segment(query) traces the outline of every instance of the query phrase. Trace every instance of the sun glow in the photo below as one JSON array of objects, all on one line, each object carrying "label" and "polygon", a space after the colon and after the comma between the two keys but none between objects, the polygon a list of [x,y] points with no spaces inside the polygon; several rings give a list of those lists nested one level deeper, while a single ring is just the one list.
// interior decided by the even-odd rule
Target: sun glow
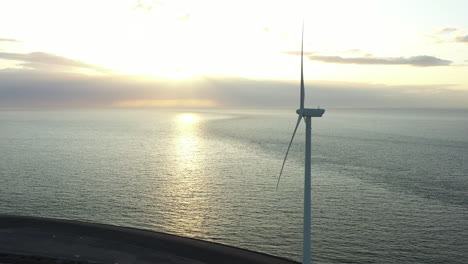
[{"label": "sun glow", "polygon": [[181,123],[186,124],[191,124],[196,122],[200,119],[199,118],[196,114],[188,113],[187,114],[183,114],[178,117],[178,121]]},{"label": "sun glow", "polygon": [[219,105],[215,101],[209,100],[197,100],[192,100],[126,100],[115,102],[111,105],[117,107],[213,107]]}]

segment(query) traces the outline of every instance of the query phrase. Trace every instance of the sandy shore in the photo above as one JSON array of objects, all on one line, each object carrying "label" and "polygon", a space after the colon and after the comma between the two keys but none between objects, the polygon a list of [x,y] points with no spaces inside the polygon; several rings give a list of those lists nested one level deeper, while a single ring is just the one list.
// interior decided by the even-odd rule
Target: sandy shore
[{"label": "sandy shore", "polygon": [[[242,263],[289,264],[297,262],[260,253],[214,243],[151,231],[75,221],[32,217],[0,216],[0,263],[109,263],[113,264],[138,263],[173,263],[177,264],[192,263]],[[23,262],[15,262],[15,258],[20,258],[25,255]]]}]

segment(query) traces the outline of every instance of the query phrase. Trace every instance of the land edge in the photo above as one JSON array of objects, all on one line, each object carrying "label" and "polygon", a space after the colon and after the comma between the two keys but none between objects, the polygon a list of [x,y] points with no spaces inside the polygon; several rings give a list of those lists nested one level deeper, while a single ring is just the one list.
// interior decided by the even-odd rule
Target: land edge
[{"label": "land edge", "polygon": [[[38,256],[46,258],[69,259],[75,261],[113,263],[163,263],[257,263],[261,264],[265,263],[299,263],[288,259],[240,248],[202,240],[142,229],[81,221],[62,219],[27,216],[0,215],[0,253],[30,256]],[[72,256],[82,256],[78,260]]]}]

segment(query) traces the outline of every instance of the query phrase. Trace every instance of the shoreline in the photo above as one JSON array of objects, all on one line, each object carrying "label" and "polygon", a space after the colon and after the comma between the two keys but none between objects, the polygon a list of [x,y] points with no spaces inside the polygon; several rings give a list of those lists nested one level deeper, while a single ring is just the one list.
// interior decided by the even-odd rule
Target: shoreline
[{"label": "shoreline", "polygon": [[0,254],[44,257],[42,258],[81,262],[100,263],[205,263],[275,263],[279,264],[298,263],[291,260],[266,254],[206,241],[169,234],[147,230],[70,220],[23,216],[0,215]]}]

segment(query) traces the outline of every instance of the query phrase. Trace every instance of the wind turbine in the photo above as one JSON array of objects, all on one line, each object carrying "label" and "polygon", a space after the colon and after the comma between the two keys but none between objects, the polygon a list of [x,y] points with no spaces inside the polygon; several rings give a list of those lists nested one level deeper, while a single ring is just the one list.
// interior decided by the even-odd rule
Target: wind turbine
[{"label": "wind turbine", "polygon": [[300,95],[300,108],[296,110],[298,117],[296,125],[293,133],[284,159],[282,165],[276,189],[278,189],[279,184],[286,160],[298,127],[303,117],[306,125],[305,154],[305,169],[304,192],[304,209],[303,232],[303,264],[311,264],[311,125],[312,117],[322,117],[325,111],[324,109],[318,109],[304,108],[304,98],[305,94],[304,89],[303,62],[303,50],[304,28],[304,24],[302,27],[301,54],[301,72]]}]

